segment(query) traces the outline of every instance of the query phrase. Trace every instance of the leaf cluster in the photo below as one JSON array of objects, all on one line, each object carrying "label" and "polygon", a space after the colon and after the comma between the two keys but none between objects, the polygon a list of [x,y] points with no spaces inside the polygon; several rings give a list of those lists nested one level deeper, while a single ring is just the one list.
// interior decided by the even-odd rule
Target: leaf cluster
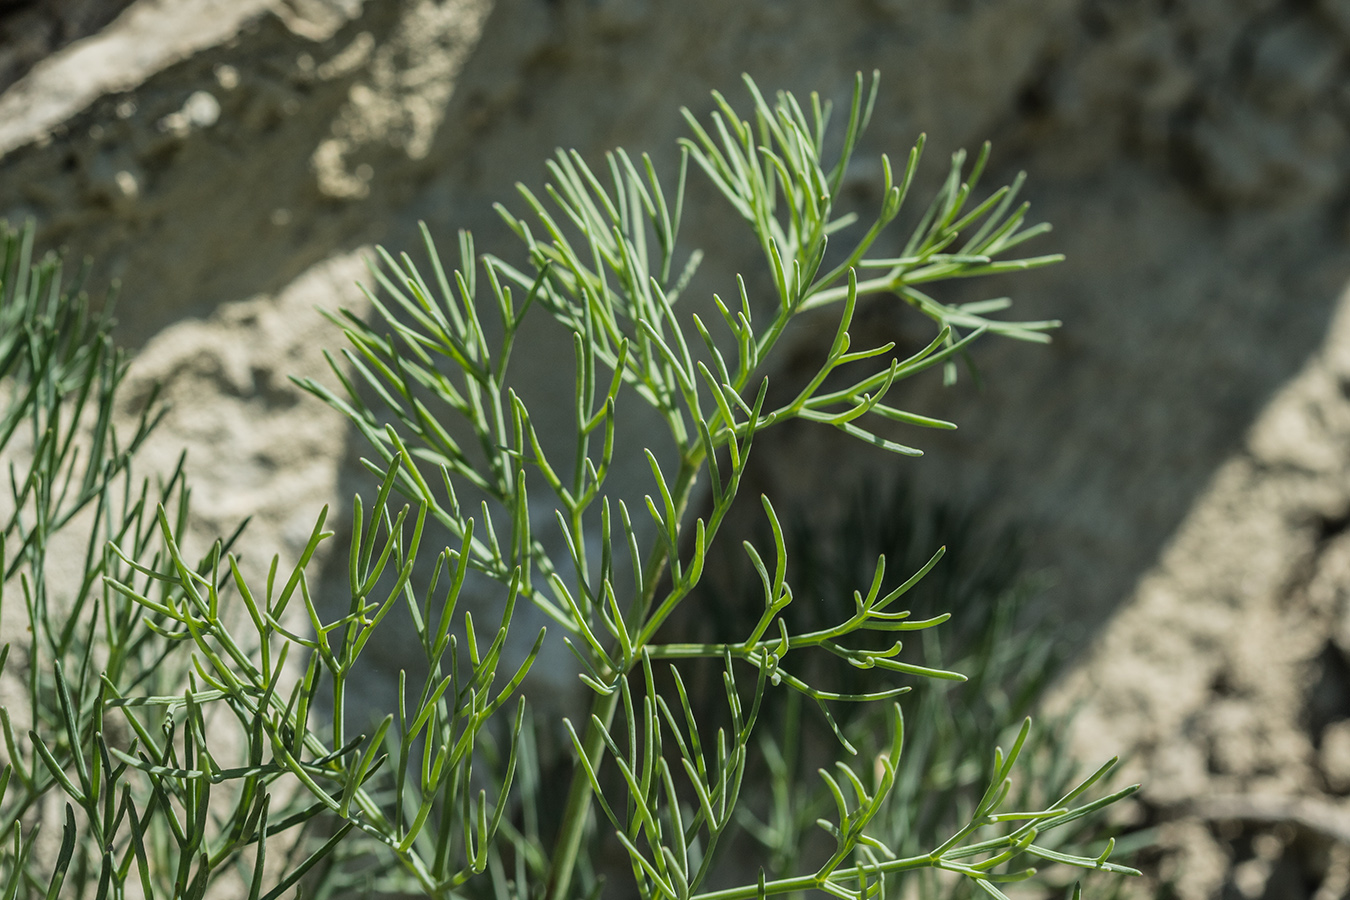
[{"label": "leaf cluster", "polygon": [[[332,366],[344,389],[337,394],[312,381],[303,385],[348,415],[380,454],[372,471],[409,452],[428,473],[405,471],[399,486],[457,535],[481,527],[491,539],[468,547],[473,568],[516,585],[563,630],[594,696],[589,720],[566,725],[578,765],[553,847],[518,847],[516,859],[549,860],[548,869],[518,872],[518,886],[568,897],[581,855],[592,807],[609,823],[642,896],[701,897],[713,854],[738,798],[758,710],[766,692],[785,687],[813,700],[847,753],[855,750],[832,716],[831,705],[889,700],[910,690],[895,675],[961,680],[959,673],[902,661],[900,640],[879,649],[857,637],[932,629],[947,616],[916,620],[897,604],[941,559],[941,548],[911,576],[885,591],[886,559],[876,559],[870,584],[854,592],[853,609],[828,626],[794,633],[784,613],[794,600],[782,527],[770,499],[760,498],[772,537],[767,551],[746,543],[747,560],[758,576],[762,613],[746,636],[729,642],[669,643],[659,637],[672,614],[693,595],[740,488],[757,434],[791,419],[819,423],[901,456],[920,452],[890,437],[891,423],[951,429],[949,422],[901,409],[887,399],[898,383],[933,366],[949,367],[985,331],[1035,342],[1056,322],[993,320],[1006,299],[954,306],[941,303],[917,287],[938,280],[1033,268],[1059,257],[1007,258],[1023,242],[1047,229],[1025,226],[1026,205],[1015,205],[1020,179],[974,204],[970,201],[988,158],[987,146],[968,170],[962,153],[898,255],[872,255],[911,191],[923,146],[918,142],[898,176],[883,156],[882,207],[866,229],[837,208],[845,174],[875,103],[875,87],[858,78],[837,155],[826,163],[831,108],[815,96],[807,108],[786,93],[770,103],[748,79],[753,115],[744,121],[721,95],[707,124],[692,115],[673,191],[666,193],[650,159],[614,151],[594,170],[577,153],[557,153],[543,194],[520,186],[528,216],[498,210],[525,247],[526,266],[490,254],[474,260],[470,240],[461,237],[461,268],[448,278],[424,230],[433,277],[425,278],[410,257],[384,254],[368,298],[377,312],[373,323],[347,313],[337,318],[352,347]],[[954,860],[987,854],[965,873],[984,885],[1009,858],[1030,851],[1037,829],[1072,821],[1065,807],[1029,812],[1024,827],[962,856],[974,829],[1001,822],[1002,761],[995,787],[953,843],[901,865],[866,832],[895,785],[893,770],[872,786],[846,766],[825,780],[837,790],[837,816],[823,827],[838,838],[837,851],[812,875],[767,880],[744,895],[792,893],[809,886],[847,896],[871,896],[876,887],[861,856],[872,853],[882,870],[959,866]],[[678,230],[690,170],[705,173],[760,243],[773,293],[762,303],[741,278],[733,302],[714,295],[712,311],[679,312],[702,255],[682,252]],[[571,453],[559,455],[560,435],[539,436],[526,401],[511,384],[510,359],[526,312],[543,309],[571,335],[575,365]],[[781,405],[769,405],[765,363],[797,315],[831,305],[840,310],[829,351],[797,395]],[[860,299],[873,293],[897,296],[935,321],[936,335],[917,353],[898,359],[891,343],[857,349],[850,332]],[[618,408],[640,401],[664,421],[668,444],[643,448],[653,489],[634,506],[610,486]],[[676,696],[684,698],[678,663],[695,659],[721,660],[729,723],[710,744],[691,708],[655,687],[654,664],[669,663]],[[821,652],[888,677],[862,692],[844,693],[802,678],[791,661]],[[564,553],[549,553],[535,506],[549,506]],[[734,671],[750,667],[756,684],[743,698]],[[467,484],[481,498],[471,519],[459,495]],[[700,484],[708,501],[702,515],[689,511]],[[1082,856],[1091,869],[1111,865]]]},{"label": "leaf cluster", "polygon": [[[614,151],[597,170],[575,153],[557,153],[542,194],[521,186],[525,215],[498,210],[523,247],[523,260],[478,254],[468,234],[459,239],[459,268],[448,272],[424,227],[429,272],[382,250],[367,294],[375,315],[333,314],[350,346],[331,359],[338,390],[308,379],[299,383],[347,416],[370,444],[380,485],[373,505],[354,500],[344,605],[315,598],[309,573],[328,533],[321,513],[298,560],[249,577],[225,540],[196,560],[184,550],[189,511],[181,470],[155,488],[132,481],[128,458],[156,421],[148,412],[124,448],[110,426],[112,395],[124,369],[101,319],[90,327],[54,271],[30,266],[31,236],[7,239],[3,319],[32,335],[0,344],[0,375],[16,386],[0,439],[32,422],[32,470],[13,475],[5,587],[18,577],[27,616],[31,730],[24,745],[2,713],[9,763],[0,775],[0,824],[13,830],[14,856],[0,864],[5,896],[199,897],[231,877],[249,899],[398,890],[439,898],[474,893],[562,898],[601,892],[605,869],[595,829],[620,848],[631,893],[647,898],[726,900],[821,891],[841,898],[878,898],[904,872],[945,869],[995,897],[1000,883],[1032,877],[1026,858],[1126,873],[1110,856],[1060,849],[1044,836],[1125,796],[1132,788],[1085,800],[1111,763],[1043,807],[1009,811],[1014,765],[1028,743],[1029,721],[994,759],[989,786],[948,838],[925,850],[900,853],[881,829],[905,777],[904,679],[965,680],[958,672],[905,658],[901,638],[940,627],[948,614],[913,617],[904,598],[943,558],[941,547],[893,586],[883,554],[835,621],[797,628],[785,532],[771,499],[760,497],[769,537],[743,546],[757,585],[755,622],[744,635],[704,642],[666,640],[666,625],[697,594],[762,432],[795,419],[827,427],[902,457],[920,453],[896,438],[896,427],[953,428],[953,423],[901,408],[892,397],[901,382],[935,366],[948,372],[984,332],[1039,342],[1054,322],[994,319],[1007,299],[945,305],[919,285],[1035,267],[1059,258],[1014,253],[1045,227],[1027,227],[1015,182],[973,201],[989,153],[955,157],[934,199],[903,243],[889,233],[917,177],[922,138],[898,172],[882,156],[882,206],[867,224],[841,209],[841,189],[875,105],[876,82],[858,78],[835,151],[829,103],[780,94],[771,102],[747,79],[752,111],[744,120],[720,94],[710,118],[693,117],[671,191],[650,158]],[[819,863],[726,888],[712,885],[719,854],[737,823],[765,700],[783,692],[814,705],[845,757],[818,773],[832,808],[817,824],[833,846]],[[519,603],[534,604],[575,655],[591,709],[585,720],[561,723],[576,759],[562,809],[545,812],[535,723],[525,704],[526,679],[547,638],[542,628],[515,665],[506,652]],[[689,310],[700,252],[684,250],[679,231],[688,177],[707,176],[762,249],[768,296],[738,278],[734,297]],[[573,362],[570,429],[541,431],[511,364],[531,312],[549,316],[570,339]],[[347,708],[373,635],[397,607],[406,612],[420,654],[399,676],[396,709],[369,723]],[[838,311],[831,347],[793,398],[770,402],[766,369],[794,318],[814,309]],[[902,359],[891,342],[858,348],[851,333],[859,304],[872,294],[898,298],[934,322],[930,343]],[[94,512],[81,586],[59,615],[47,598],[43,562],[50,538],[84,508]],[[62,846],[48,881],[37,875],[24,819],[55,788],[67,797]],[[861,759],[834,710],[885,701],[890,708],[886,747]],[[680,673],[695,659],[721,666],[721,728],[708,721]],[[620,438],[630,405],[643,403],[665,428],[645,447]],[[810,658],[830,658],[869,677],[858,691],[822,681]],[[627,458],[647,464],[649,493],[635,499],[611,476]],[[499,614],[486,630],[461,598],[495,583]]]}]

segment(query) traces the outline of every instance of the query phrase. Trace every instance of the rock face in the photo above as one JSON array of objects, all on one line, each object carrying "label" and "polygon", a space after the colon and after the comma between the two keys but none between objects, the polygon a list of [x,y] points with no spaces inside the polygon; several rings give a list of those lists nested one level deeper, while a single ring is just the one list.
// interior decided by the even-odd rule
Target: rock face
[{"label": "rock face", "polygon": [[71,43],[98,32],[110,22],[129,4],[130,0],[60,0],[41,4],[33,0],[5,0],[0,5],[0,76],[0,90],[6,89],[23,76],[38,62]]},{"label": "rock face", "polygon": [[[1340,897],[1350,879],[1350,624],[1350,314],[1341,308],[1350,272],[1350,8],[1338,0],[1042,0],[649,2],[645,0],[299,0],[221,4],[206,0],[139,0],[99,32],[46,58],[0,96],[0,216],[37,219],[41,243],[92,257],[94,284],[120,279],[122,340],[142,349],[134,379],[168,379],[176,405],[150,456],[167,460],[187,443],[205,534],[255,512],[249,547],[293,552],[323,501],[347,508],[363,450],[335,416],[294,392],[285,376],[322,373],[318,347],[341,345],[311,305],[359,307],[359,258],[372,241],[413,249],[419,218],[448,245],[456,228],[471,227],[485,249],[505,235],[490,203],[512,200],[514,180],[538,185],[553,146],[575,147],[590,160],[616,144],[673,164],[681,103],[703,112],[712,88],[737,97],[742,70],[762,85],[846,101],[855,70],[881,69],[883,90],[862,157],[904,153],[920,130],[931,135],[926,185],[935,184],[945,153],[993,139],[990,185],[1025,169],[1034,213],[1057,227],[1040,245],[1070,262],[1001,284],[961,285],[962,296],[1015,294],[1022,314],[1066,320],[1049,350],[989,342],[977,351],[982,384],[914,382],[898,392],[907,407],[959,421],[956,434],[904,434],[930,453],[907,467],[922,492],[967,503],[1029,535],[1033,560],[1057,578],[1047,602],[1079,654],[1058,700],[1083,703],[1076,739],[1085,759],[1121,753],[1146,788],[1132,816],[1159,829],[1144,895],[1165,882],[1177,897]],[[842,472],[874,475],[897,465],[816,428],[794,427],[764,437],[755,477],[767,488],[805,496],[834,490]],[[752,246],[704,187],[692,189],[685,240],[710,249],[701,284],[722,291],[737,270],[759,278]],[[879,305],[868,312],[868,327],[910,344],[924,335],[905,310]],[[794,334],[800,359],[832,336],[830,322]],[[863,172],[851,187],[861,207],[878,202],[879,172]],[[36,12],[1,8],[0,29]]]}]

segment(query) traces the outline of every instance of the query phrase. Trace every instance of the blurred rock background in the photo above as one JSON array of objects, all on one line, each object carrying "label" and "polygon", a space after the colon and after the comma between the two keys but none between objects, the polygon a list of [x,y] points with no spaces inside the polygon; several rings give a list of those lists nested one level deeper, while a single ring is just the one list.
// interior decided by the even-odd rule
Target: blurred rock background
[{"label": "blurred rock background", "polygon": [[[414,250],[419,219],[449,248],[456,228],[473,229],[481,249],[510,248],[492,202],[513,202],[516,180],[538,187],[553,147],[575,147],[590,161],[617,144],[673,165],[682,105],[706,113],[712,88],[740,101],[742,71],[762,85],[847,103],[855,71],[881,70],[881,96],[860,159],[904,155],[920,131],[931,139],[915,206],[942,175],[949,152],[993,140],[989,188],[1025,169],[1033,216],[1056,226],[1035,252],[1066,252],[1069,262],[1001,283],[960,285],[969,295],[1014,295],[1020,317],[1065,320],[1050,348],[987,342],[975,352],[982,378],[907,383],[899,396],[909,408],[960,422],[958,433],[903,435],[929,452],[919,462],[882,457],[822,429],[786,427],[757,446],[756,488],[810,498],[904,467],[920,495],[951,499],[1025,535],[1031,563],[1055,579],[1045,603],[1074,659],[1051,704],[1080,707],[1072,739],[1085,761],[1120,753],[1145,788],[1126,821],[1158,842],[1139,858],[1149,877],[1126,888],[1141,896],[1335,899],[1350,894],[1350,317],[1350,9],[1346,0],[755,0],[141,0],[99,3],[6,0],[0,13],[0,217],[37,221],[40,245],[90,257],[93,288],[120,281],[120,339],[136,351],[129,408],[159,379],[175,407],[142,465],[168,466],[186,444],[204,540],[254,514],[243,548],[258,560],[299,551],[321,503],[343,510],[368,483],[356,461],[365,451],[340,419],[289,384],[288,376],[325,374],[322,350],[342,343],[313,307],[363,309],[356,287],[372,243]],[[684,241],[710,249],[700,285],[726,293],[733,273],[760,271],[740,224],[701,185],[690,192]],[[865,313],[868,330],[906,345],[926,339],[922,321],[883,301]],[[782,378],[829,344],[832,322],[799,327]],[[861,166],[849,190],[861,209],[879,200],[880,169]],[[533,363],[544,405],[552,370],[572,365],[568,351]]]}]

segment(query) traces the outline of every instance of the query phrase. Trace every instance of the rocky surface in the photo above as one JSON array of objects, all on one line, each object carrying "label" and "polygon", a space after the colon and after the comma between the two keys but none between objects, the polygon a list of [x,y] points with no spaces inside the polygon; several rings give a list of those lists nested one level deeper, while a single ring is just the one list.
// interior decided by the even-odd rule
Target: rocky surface
[{"label": "rocky surface", "polygon": [[58,0],[42,4],[34,0],[5,0],[0,6],[0,90],[4,90],[26,74],[34,65],[72,42],[99,32],[129,4],[130,0]]},{"label": "rocky surface", "polygon": [[[916,382],[898,395],[912,408],[958,420],[961,432],[903,436],[931,452],[910,468],[921,492],[953,497],[1027,533],[1034,562],[1057,578],[1047,602],[1078,654],[1055,703],[1083,703],[1074,738],[1085,759],[1122,752],[1145,790],[1129,815],[1156,840],[1140,896],[1340,898],[1350,877],[1350,388],[1350,314],[1342,308],[1350,270],[1350,13],[1340,0],[952,0],[924,5],[880,0],[649,3],[645,0],[314,0],[221,4],[205,0],[140,0],[96,34],[45,58],[0,97],[0,216],[37,219],[41,243],[92,256],[94,283],[121,280],[121,338],[140,350],[134,380],[166,379],[176,408],[149,455],[159,465],[189,445],[203,536],[255,512],[248,540],[255,553],[293,552],[322,502],[346,509],[361,449],[336,417],[294,391],[285,376],[322,373],[318,348],[340,344],[311,306],[358,305],[359,257],[373,240],[411,249],[419,218],[448,244],[456,227],[472,227],[485,248],[504,235],[490,203],[511,198],[514,180],[537,185],[553,146],[576,147],[590,160],[617,143],[672,164],[681,104],[706,111],[710,88],[738,97],[741,70],[762,84],[846,100],[855,70],[882,70],[882,94],[864,154],[903,154],[920,130],[932,136],[924,183],[933,185],[950,150],[994,140],[989,184],[1026,169],[1033,213],[1057,226],[1040,247],[1069,254],[1069,263],[1001,284],[960,286],[967,295],[1013,293],[1026,317],[1055,316],[1068,323],[1048,349],[988,342],[977,354],[983,385]],[[895,465],[819,429],[786,428],[759,445],[758,484],[807,494],[847,470],[859,476]],[[704,188],[693,189],[685,239],[711,249],[701,287],[724,291],[734,271],[756,272],[752,249]],[[924,334],[905,311],[879,305],[867,314],[871,330],[911,344]],[[794,334],[799,359],[819,349],[830,323]],[[862,171],[851,187],[860,206],[876,200],[877,172]],[[544,404],[552,361],[536,360]]]}]

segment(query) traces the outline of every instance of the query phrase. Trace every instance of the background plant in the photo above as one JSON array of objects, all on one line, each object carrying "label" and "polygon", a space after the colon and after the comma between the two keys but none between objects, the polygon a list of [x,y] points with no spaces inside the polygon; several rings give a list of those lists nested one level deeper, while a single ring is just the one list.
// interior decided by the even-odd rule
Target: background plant
[{"label": "background plant", "polygon": [[[750,631],[729,641],[666,641],[663,629],[701,583],[710,548],[736,502],[757,433],[793,419],[829,426],[900,456],[919,452],[880,433],[885,420],[921,427],[955,427],[886,402],[895,384],[936,365],[954,378],[954,363],[984,331],[1034,341],[1055,323],[992,320],[1007,300],[947,306],[919,287],[930,282],[1035,267],[1058,257],[1006,258],[1044,227],[1026,227],[1014,184],[971,203],[988,148],[971,165],[958,153],[943,186],[898,254],[872,255],[911,189],[923,141],[897,174],[883,156],[884,205],[866,229],[837,209],[840,189],[876,93],[859,79],[841,137],[831,137],[829,105],[781,94],[772,105],[747,81],[755,112],[743,121],[723,98],[707,125],[692,117],[672,195],[650,161],[615,151],[598,174],[575,154],[558,153],[544,200],[522,187],[529,219],[501,212],[528,252],[524,265],[476,254],[469,236],[460,237],[460,269],[447,272],[427,234],[430,276],[384,252],[372,294],[378,326],[344,313],[348,367],[333,365],[344,392],[303,384],[348,415],[376,450],[381,487],[374,505],[354,504],[346,612],[326,622],[305,571],[326,536],[324,515],[288,576],[275,559],[264,584],[250,584],[222,542],[197,562],[182,553],[183,519],[132,501],[135,524],[98,535],[102,603],[145,631],[106,629],[84,643],[113,655],[131,641],[181,661],[184,678],[162,694],[118,672],[77,683],[55,669],[56,750],[35,730],[31,752],[81,811],[67,817],[68,846],[82,827],[101,855],[98,874],[62,848],[56,872],[75,871],[97,896],[120,896],[133,877],[147,896],[205,896],[214,881],[236,877],[249,897],[279,897],[307,875],[311,891],[401,889],[441,898],[467,891],[562,898],[601,891],[594,827],[614,838],[631,877],[626,896],[723,899],[822,891],[839,897],[871,897],[903,873],[937,868],[965,875],[976,889],[1000,897],[999,883],[1031,877],[1025,857],[1125,873],[1102,853],[1065,853],[1044,837],[1130,792],[1081,801],[1111,764],[1035,809],[1007,811],[1013,765],[1028,743],[1029,722],[995,758],[989,786],[949,837],[923,850],[887,844],[880,829],[905,773],[899,678],[963,679],[948,669],[906,660],[892,632],[932,630],[946,614],[916,620],[898,601],[941,560],[942,550],[899,579],[882,556],[837,622],[798,627],[784,530],[769,498],[760,498],[771,540],[744,546],[762,596]],[[718,849],[732,834],[765,698],[783,691],[809,701],[848,756],[859,753],[834,711],[855,704],[890,703],[886,740],[851,765],[841,759],[820,773],[834,810],[819,822],[832,847],[737,887],[714,884]],[[546,635],[541,631],[517,667],[502,664],[514,610],[522,600],[543,610],[575,653],[593,700],[588,721],[563,724],[577,756],[569,794],[557,816],[543,809],[535,737],[520,689]],[[676,306],[701,257],[681,250],[677,234],[690,160],[730,202],[764,250],[768,303],[742,278],[733,301],[714,298],[714,326]],[[526,315],[542,309],[564,326],[574,346],[574,428],[560,456],[555,435],[539,436],[508,365]],[[399,707],[376,723],[352,722],[345,697],[372,632],[396,605],[407,610],[425,665],[399,674]],[[833,342],[817,372],[789,402],[769,405],[764,367],[794,317],[825,306],[840,309]],[[668,446],[643,448],[654,488],[634,509],[606,485],[617,453],[618,409],[645,402],[667,426]],[[855,350],[849,331],[860,297],[896,295],[935,322],[932,343],[902,360],[890,344]],[[696,711],[680,671],[696,659],[719,663],[724,704],[714,721]],[[487,629],[455,608],[469,578],[500,584],[503,615]],[[816,680],[820,654],[876,676],[854,690]],[[424,573],[413,565],[435,522],[450,540]],[[267,860],[282,831],[298,856],[279,870]],[[10,869],[13,889],[45,888],[19,864]],[[292,831],[321,823],[325,839],[309,845]],[[127,733],[113,740],[102,717],[114,710]],[[397,508],[395,489],[416,505]],[[236,742],[217,737],[233,722]]]},{"label": "background plant", "polygon": [[[0,775],[0,822],[11,854],[0,857],[0,876],[10,897],[29,879],[30,886],[40,879],[26,867],[35,836],[22,828],[19,821],[37,815],[55,787],[85,801],[94,783],[82,752],[89,732],[99,730],[103,707],[97,670],[103,668],[134,683],[144,677],[142,642],[128,641],[125,653],[95,659],[99,628],[126,635],[129,625],[116,609],[100,608],[103,545],[113,537],[138,542],[145,490],[134,494],[128,460],[155,422],[149,411],[124,445],[111,425],[113,396],[126,367],[108,336],[109,318],[92,313],[87,297],[63,281],[60,262],[54,257],[33,261],[33,229],[0,228],[0,384],[0,448],[8,462],[8,489],[0,534],[0,610],[11,633],[24,633],[27,642],[0,647],[0,670],[17,662],[22,667],[28,706],[0,709],[7,763]],[[64,552],[85,552],[78,579],[63,592],[53,587],[47,565],[53,546],[82,512],[95,523],[85,546],[67,543]],[[62,856],[81,880],[100,864],[88,845],[73,843],[73,821],[67,813]],[[42,872],[41,883],[53,893],[60,890],[64,870],[49,878]],[[160,494],[166,500],[178,492],[178,479],[173,477]],[[78,761],[79,789],[66,772]],[[20,617],[28,628],[13,628]]]}]

